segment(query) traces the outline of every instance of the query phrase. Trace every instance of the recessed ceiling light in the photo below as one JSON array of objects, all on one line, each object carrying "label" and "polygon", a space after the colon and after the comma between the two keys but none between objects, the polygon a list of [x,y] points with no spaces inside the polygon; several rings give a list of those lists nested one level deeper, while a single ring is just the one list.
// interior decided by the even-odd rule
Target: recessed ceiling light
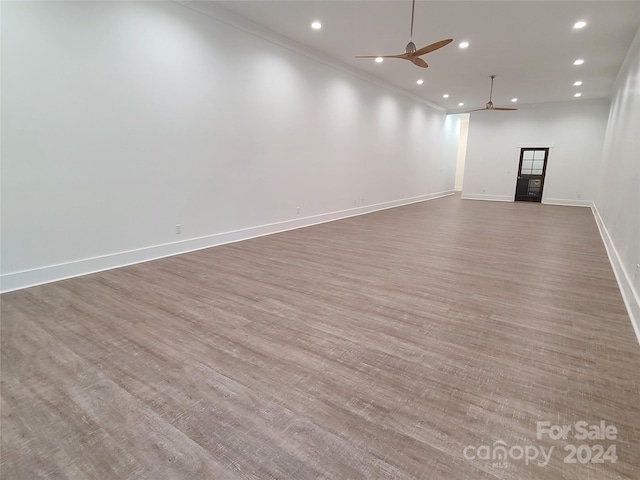
[{"label": "recessed ceiling light", "polygon": [[459,47],[463,49],[468,47],[469,45],[469,43],[465,41],[466,42],[461,42],[459,45]]},{"label": "recessed ceiling light", "polygon": [[518,98],[515,97],[511,99],[512,100],[510,101],[514,103],[518,101]]},{"label": "recessed ceiling light", "polygon": [[415,82],[419,85],[421,85],[425,82],[421,79],[420,79]]},{"label": "recessed ceiling light", "polygon": [[459,105],[461,107],[465,105],[463,104],[465,103],[462,102],[458,103],[458,107]]},{"label": "recessed ceiling light", "polygon": [[318,21],[314,21],[311,25],[312,29],[318,30],[322,28],[322,26],[320,22]]},{"label": "recessed ceiling light", "polygon": [[587,25],[585,21],[579,21],[575,23],[573,27],[575,29],[579,29],[583,28]]},{"label": "recessed ceiling light", "polygon": [[449,98],[449,94],[445,94],[444,93],[443,98],[447,99],[445,98]]},{"label": "recessed ceiling light", "polygon": [[381,57],[376,57],[375,62],[380,63],[382,63],[384,59]]},{"label": "recessed ceiling light", "polygon": [[572,84],[575,86],[581,86],[583,82],[581,81],[577,81]]},{"label": "recessed ceiling light", "polygon": [[574,65],[582,65],[584,62],[584,60],[582,59],[578,59],[573,62]]},{"label": "recessed ceiling light", "polygon": [[574,97],[581,97],[582,94],[580,93],[576,93],[575,92]]}]

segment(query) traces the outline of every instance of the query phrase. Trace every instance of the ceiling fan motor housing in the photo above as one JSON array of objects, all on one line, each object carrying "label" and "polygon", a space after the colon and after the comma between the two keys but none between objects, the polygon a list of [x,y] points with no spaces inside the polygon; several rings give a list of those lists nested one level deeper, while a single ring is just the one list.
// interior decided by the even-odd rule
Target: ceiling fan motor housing
[{"label": "ceiling fan motor housing", "polygon": [[415,44],[411,41],[406,45],[405,52],[407,54],[411,54],[415,53],[417,49]]}]

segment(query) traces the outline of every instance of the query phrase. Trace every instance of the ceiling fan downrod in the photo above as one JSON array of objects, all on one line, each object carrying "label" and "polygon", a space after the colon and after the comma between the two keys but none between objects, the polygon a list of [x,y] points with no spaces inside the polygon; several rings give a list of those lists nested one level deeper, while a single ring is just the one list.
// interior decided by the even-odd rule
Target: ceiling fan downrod
[{"label": "ceiling fan downrod", "polygon": [[411,23],[410,32],[410,41],[407,45],[405,49],[405,53],[410,55],[416,52],[417,49],[415,44],[414,44],[412,40],[414,23],[415,4],[415,0],[413,0],[412,5]]},{"label": "ceiling fan downrod", "polygon": [[496,76],[497,75],[492,75],[490,76],[491,80],[490,95],[489,104],[492,104],[492,95],[494,79]]}]

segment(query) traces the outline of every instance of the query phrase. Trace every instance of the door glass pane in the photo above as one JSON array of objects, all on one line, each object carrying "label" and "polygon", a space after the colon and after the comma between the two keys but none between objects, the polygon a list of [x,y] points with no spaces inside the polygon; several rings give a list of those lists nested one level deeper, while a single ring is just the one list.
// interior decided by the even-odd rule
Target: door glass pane
[{"label": "door glass pane", "polygon": [[532,160],[534,157],[534,151],[530,150],[525,150],[523,153],[523,159],[528,160]]},{"label": "door glass pane", "polygon": [[533,164],[532,160],[523,160],[522,164],[521,173],[522,174],[531,174]]},{"label": "door glass pane", "polygon": [[541,176],[544,165],[544,160],[534,160],[532,166],[533,174],[537,174]]},{"label": "door glass pane", "polygon": [[543,161],[545,156],[545,151],[543,150],[536,150],[534,155],[534,159],[538,160]]},{"label": "door glass pane", "polygon": [[541,182],[539,179],[531,179],[529,180],[528,191],[528,196],[532,197],[536,197],[540,196]]}]

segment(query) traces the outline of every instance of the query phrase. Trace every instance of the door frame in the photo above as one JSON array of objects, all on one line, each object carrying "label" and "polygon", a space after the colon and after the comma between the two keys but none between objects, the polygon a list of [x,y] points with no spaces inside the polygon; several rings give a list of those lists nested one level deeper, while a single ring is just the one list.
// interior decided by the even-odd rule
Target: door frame
[{"label": "door frame", "polygon": [[[522,146],[519,147],[520,153],[519,161],[517,169],[516,182],[516,188],[514,194],[514,202],[519,201],[526,201],[538,203],[542,203],[546,176],[547,165],[551,148],[550,146],[542,147]],[[545,154],[541,178],[540,194],[539,197],[522,198],[518,198],[518,181],[522,175],[521,170],[524,156],[524,152],[530,150],[544,150]]]}]

